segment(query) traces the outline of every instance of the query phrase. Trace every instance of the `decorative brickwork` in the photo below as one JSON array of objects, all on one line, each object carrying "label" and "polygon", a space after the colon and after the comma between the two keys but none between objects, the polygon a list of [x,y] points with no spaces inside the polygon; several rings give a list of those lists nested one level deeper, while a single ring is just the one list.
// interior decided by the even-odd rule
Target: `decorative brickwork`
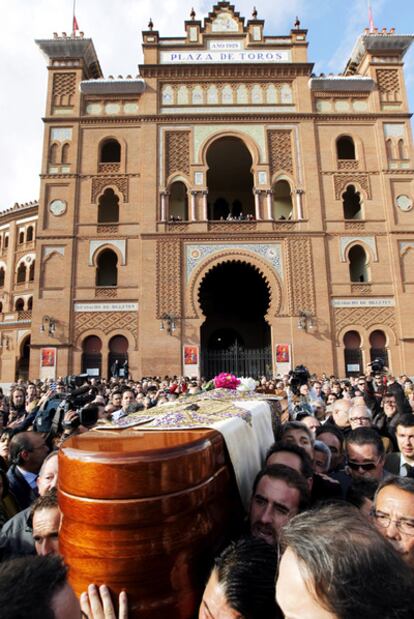
[{"label": "decorative brickwork", "polygon": [[301,311],[308,311],[315,315],[316,309],[312,249],[310,239],[304,238],[294,238],[288,241],[288,262],[289,276],[288,280],[289,294],[289,304],[290,314],[295,316],[299,315]]},{"label": "decorative brickwork", "polygon": [[295,225],[295,224],[288,222],[273,222],[272,227],[273,231],[294,231]]},{"label": "decorative brickwork", "polygon": [[124,201],[128,203],[128,178],[125,176],[118,176],[116,177],[93,177],[92,180],[91,203],[96,203],[98,197],[106,187],[116,187],[123,196]]},{"label": "decorative brickwork", "polygon": [[117,289],[115,288],[96,288],[95,291],[95,297],[98,298],[116,298],[117,296]]},{"label": "decorative brickwork", "polygon": [[370,294],[372,289],[370,284],[364,284],[352,284],[351,287],[351,293],[354,295],[368,295]]},{"label": "decorative brickwork", "polygon": [[341,331],[349,325],[355,325],[367,328],[379,324],[390,327],[395,333],[396,327],[396,322],[395,309],[392,307],[357,307],[353,308],[337,308],[335,312],[336,334],[338,339]]},{"label": "decorative brickwork", "polygon": [[100,234],[111,234],[115,233],[115,235],[118,231],[118,225],[98,225],[97,228],[97,233]]},{"label": "decorative brickwork", "polygon": [[345,230],[357,231],[361,231],[365,230],[365,222],[354,222],[346,221],[345,224]]},{"label": "decorative brickwork", "polygon": [[212,232],[220,233],[224,232],[225,233],[241,232],[252,231],[256,230],[257,226],[256,222],[250,222],[242,223],[244,222],[237,223],[231,222],[229,223],[218,223],[208,224],[208,230]]},{"label": "decorative brickwork", "polygon": [[160,318],[167,313],[179,319],[182,313],[181,290],[182,269],[181,250],[181,244],[179,240],[172,240],[160,241],[157,246],[157,317]]},{"label": "decorative brickwork", "polygon": [[357,160],[347,160],[343,159],[345,160],[338,160],[338,170],[345,170],[343,171],[352,170],[358,170],[359,168],[359,161]]},{"label": "decorative brickwork", "polygon": [[67,107],[73,105],[73,100],[76,90],[76,73],[55,73],[53,79],[53,105],[57,107]]},{"label": "decorative brickwork", "polygon": [[80,312],[75,314],[75,339],[78,339],[84,332],[96,329],[98,329],[106,334],[116,331],[122,330],[130,332],[134,337],[137,344],[138,332],[138,322],[137,313],[131,312]]},{"label": "decorative brickwork", "polygon": [[166,177],[169,178],[173,173],[180,172],[188,176],[190,173],[190,131],[166,131]]},{"label": "decorative brickwork", "polygon": [[99,170],[98,168],[99,173],[104,173],[109,174],[118,173],[120,170],[120,163],[99,163]]},{"label": "decorative brickwork", "polygon": [[182,223],[178,223],[174,222],[167,225],[167,232],[172,233],[180,233],[187,232],[189,228],[188,224]]},{"label": "decorative brickwork", "polygon": [[400,100],[400,84],[399,77],[397,69],[380,69],[376,71],[377,75],[377,80],[378,86],[380,93],[381,99],[386,100]]},{"label": "decorative brickwork", "polygon": [[343,192],[348,184],[357,184],[366,192],[368,199],[371,199],[371,188],[368,174],[360,172],[356,172],[352,174],[336,174],[333,176],[334,180],[335,194],[336,199],[340,199]]},{"label": "decorative brickwork", "polygon": [[289,130],[273,130],[268,132],[268,146],[270,165],[271,175],[280,170],[283,170],[289,173],[293,174],[294,171],[292,147],[292,132]]}]

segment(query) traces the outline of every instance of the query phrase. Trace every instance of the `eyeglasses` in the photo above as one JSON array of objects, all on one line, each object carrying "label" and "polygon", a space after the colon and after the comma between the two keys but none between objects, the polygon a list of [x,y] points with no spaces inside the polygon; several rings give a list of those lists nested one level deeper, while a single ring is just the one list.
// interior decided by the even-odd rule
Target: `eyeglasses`
[{"label": "eyeglasses", "polygon": [[358,422],[362,423],[365,422],[370,421],[372,420],[368,417],[355,417],[353,418],[349,418],[350,422]]},{"label": "eyeglasses", "polygon": [[391,522],[395,524],[396,528],[403,534],[411,536],[414,536],[414,521],[401,518],[393,520],[389,515],[378,512],[372,509],[371,514],[374,518],[379,527],[386,529],[390,526]]},{"label": "eyeglasses", "polygon": [[352,461],[348,461],[347,463],[350,469],[355,470],[361,469],[365,471],[371,471],[375,469],[378,465],[380,460],[380,458],[375,462],[371,462],[361,463]]}]

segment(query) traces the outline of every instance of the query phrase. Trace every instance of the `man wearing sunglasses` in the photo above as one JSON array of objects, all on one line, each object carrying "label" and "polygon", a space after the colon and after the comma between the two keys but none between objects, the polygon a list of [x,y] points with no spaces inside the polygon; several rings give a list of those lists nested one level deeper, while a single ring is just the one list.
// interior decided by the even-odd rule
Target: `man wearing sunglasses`
[{"label": "man wearing sunglasses", "polygon": [[379,531],[395,548],[410,567],[414,569],[414,479],[406,477],[398,477],[390,476],[380,484],[374,499],[374,508],[372,513],[375,525]]},{"label": "man wearing sunglasses", "polygon": [[346,446],[347,468],[349,473],[353,479],[369,478],[371,479],[382,480],[384,476],[384,464],[385,460],[384,447],[382,440],[377,431],[373,429],[365,427],[360,427],[350,432],[346,438]]}]

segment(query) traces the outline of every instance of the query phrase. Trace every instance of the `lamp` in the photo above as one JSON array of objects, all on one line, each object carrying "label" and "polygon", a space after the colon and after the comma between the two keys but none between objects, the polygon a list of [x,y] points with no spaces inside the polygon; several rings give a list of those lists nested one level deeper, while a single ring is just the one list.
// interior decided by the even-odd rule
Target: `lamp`
[{"label": "lamp", "polygon": [[299,313],[298,325],[297,325],[299,330],[303,330],[306,332],[311,331],[315,328],[315,324],[314,319],[311,313],[302,309]]},{"label": "lamp", "polygon": [[[176,320],[174,316],[169,314],[164,314],[161,318],[160,327],[160,331],[164,331],[166,327],[166,329],[167,333],[170,335],[174,334],[173,333],[176,329],[176,324],[175,320]],[[164,321],[167,324],[165,328]]]},{"label": "lamp", "polygon": [[41,333],[46,333],[50,336],[54,335],[56,331],[57,322],[54,318],[47,315],[46,315],[42,317],[42,320],[40,330]]}]

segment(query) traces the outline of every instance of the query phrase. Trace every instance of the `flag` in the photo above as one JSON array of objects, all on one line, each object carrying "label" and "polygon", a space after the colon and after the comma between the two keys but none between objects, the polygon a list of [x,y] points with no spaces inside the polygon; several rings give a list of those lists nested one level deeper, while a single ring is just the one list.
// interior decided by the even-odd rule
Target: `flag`
[{"label": "flag", "polygon": [[79,31],[79,28],[77,20],[75,15],[73,15],[73,32],[76,33],[76,31]]},{"label": "flag", "polygon": [[368,11],[369,25],[369,29],[370,33],[373,33],[374,31],[374,22],[371,3],[370,1],[368,4]]}]

